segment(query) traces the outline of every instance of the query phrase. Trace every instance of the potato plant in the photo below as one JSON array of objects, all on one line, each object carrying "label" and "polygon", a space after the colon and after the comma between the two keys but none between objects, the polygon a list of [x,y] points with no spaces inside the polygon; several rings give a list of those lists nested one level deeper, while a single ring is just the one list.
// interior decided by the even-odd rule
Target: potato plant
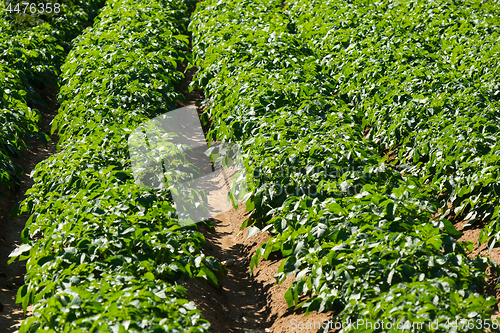
[{"label": "potato plant", "polygon": [[49,138],[45,134],[38,131],[37,124],[40,119],[40,112],[35,108],[47,106],[43,98],[37,93],[36,88],[45,86],[51,88],[57,85],[56,77],[73,40],[90,22],[97,14],[99,7],[103,5],[100,1],[89,1],[75,4],[70,8],[65,6],[56,19],[20,29],[9,19],[9,14],[3,0],[0,4],[0,125],[0,194],[6,194],[16,186],[22,173],[21,168],[13,162],[11,158],[22,158],[22,152],[33,139],[38,139],[46,142]]},{"label": "potato plant", "polygon": [[[491,320],[491,308],[497,301],[484,294],[487,265],[499,272],[496,263],[486,258],[467,258],[473,244],[456,242],[461,233],[455,229],[447,205],[451,200],[455,217],[466,212],[465,220],[490,222],[481,239],[494,246],[498,215],[497,176],[498,139],[498,60],[498,23],[499,7],[491,2],[461,1],[452,5],[445,1],[256,1],[237,0],[228,2],[206,1],[199,3],[190,28],[194,36],[193,56],[199,69],[195,83],[206,91],[208,109],[205,118],[212,118],[211,139],[241,143],[245,150],[252,194],[246,205],[253,215],[242,227],[251,225],[249,235],[268,229],[274,236],[257,250],[251,264],[251,269],[273,252],[280,251],[285,258],[275,277],[279,283],[292,274],[295,280],[284,296],[289,306],[317,312],[333,311],[333,321],[382,320],[398,323],[436,321],[436,328],[428,325],[413,331],[450,332],[449,323],[462,320]],[[484,328],[458,325],[450,330],[483,332]],[[411,305],[400,312],[395,311],[406,302]],[[401,290],[414,290],[411,296]],[[342,331],[357,331],[352,326]],[[394,328],[374,331],[398,331]]]},{"label": "potato plant", "polygon": [[176,283],[181,278],[198,277],[218,286],[216,273],[222,269],[218,261],[203,254],[205,239],[195,226],[183,227],[179,225],[170,194],[164,189],[152,190],[138,186],[133,179],[128,148],[128,137],[136,127],[152,118],[175,108],[182,97],[177,88],[183,79],[183,74],[176,69],[185,58],[188,47],[187,22],[191,3],[183,1],[168,1],[119,0],[108,2],[91,27],[78,37],[61,70],[60,109],[52,127],[60,136],[59,146],[62,151],[39,164],[33,173],[35,183],[20,211],[29,211],[32,215],[23,233],[24,244],[12,255],[28,259],[26,282],[17,295],[24,307],[33,303],[33,316],[23,322],[19,332],[49,332],[208,332],[209,323],[201,318],[194,304],[186,300],[185,290]]}]

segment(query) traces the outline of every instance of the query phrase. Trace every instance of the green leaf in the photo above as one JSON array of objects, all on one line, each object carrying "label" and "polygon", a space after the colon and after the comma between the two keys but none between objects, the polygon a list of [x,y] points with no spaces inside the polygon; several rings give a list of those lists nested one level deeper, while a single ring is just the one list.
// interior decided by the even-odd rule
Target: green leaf
[{"label": "green leaf", "polygon": [[290,288],[287,289],[284,295],[284,297],[287,303],[288,307],[292,307],[294,304],[294,300],[292,291],[290,286]]},{"label": "green leaf", "polygon": [[145,273],[143,277],[145,278],[143,279],[154,281],[155,279],[155,277],[153,273],[149,272]]},{"label": "green leaf", "polygon": [[18,247],[9,254],[9,257],[17,257],[26,252],[30,251],[30,250],[32,246],[29,244],[22,244],[22,245]]},{"label": "green leaf", "polygon": [[261,230],[258,228],[254,226],[251,226],[248,231],[247,239],[248,238],[249,238],[259,233],[260,233]]},{"label": "green leaf", "polygon": [[210,269],[205,266],[203,266],[197,276],[198,277],[203,277],[207,279],[211,284],[217,287],[219,287],[219,285],[217,279],[215,275]]},{"label": "green leaf", "polygon": [[451,235],[455,236],[456,237],[460,237],[463,233],[463,232],[456,230],[452,222],[446,219],[439,220],[444,224],[444,229]]}]

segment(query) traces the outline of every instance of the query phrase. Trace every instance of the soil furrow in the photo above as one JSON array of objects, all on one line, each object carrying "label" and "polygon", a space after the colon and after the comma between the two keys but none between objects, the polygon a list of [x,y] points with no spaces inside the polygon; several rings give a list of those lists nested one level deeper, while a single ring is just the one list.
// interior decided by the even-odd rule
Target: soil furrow
[{"label": "soil furrow", "polygon": [[26,213],[16,217],[11,216],[11,210],[17,203],[24,200],[26,191],[33,186],[33,179],[29,176],[35,166],[55,153],[58,137],[50,134],[51,130],[51,123],[56,114],[59,107],[57,103],[57,87],[48,88],[44,87],[36,90],[45,100],[47,107],[43,107],[36,105],[28,105],[41,111],[42,119],[39,125],[39,130],[47,134],[52,139],[46,144],[38,140],[27,143],[29,147],[24,153],[24,158],[13,160],[23,168],[23,175],[19,186],[16,191],[11,193],[9,197],[0,204],[0,284],[1,289],[0,298],[0,332],[15,332],[20,324],[26,317],[21,305],[15,303],[17,291],[24,283],[24,276],[26,272],[25,262],[16,261],[8,266],[9,255],[15,248],[22,244],[21,233],[30,215]]}]

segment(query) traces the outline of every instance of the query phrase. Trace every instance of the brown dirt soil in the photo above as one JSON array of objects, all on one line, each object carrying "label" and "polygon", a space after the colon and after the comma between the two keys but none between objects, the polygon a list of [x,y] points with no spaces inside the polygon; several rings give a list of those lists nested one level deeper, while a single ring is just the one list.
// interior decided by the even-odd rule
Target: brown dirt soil
[{"label": "brown dirt soil", "polygon": [[[493,260],[500,265],[500,249],[498,246],[493,248],[491,252],[489,251],[487,243],[479,246],[479,236],[482,229],[482,225],[476,225],[471,228],[467,228],[463,227],[470,221],[464,220],[455,224],[456,229],[463,232],[463,235],[457,240],[460,242],[466,241],[475,243],[474,250],[469,255],[470,259],[477,256],[482,257],[487,257]],[[496,289],[498,277],[496,273],[492,271],[490,267],[486,271],[490,279],[487,280],[488,285],[486,289],[486,294],[500,300],[500,289]],[[493,318],[496,318],[500,317],[500,303],[495,306],[494,311]]]},{"label": "brown dirt soil", "polygon": [[[15,217],[11,217],[10,212],[17,203],[25,199],[25,192],[34,185],[30,174],[37,164],[55,153],[58,137],[50,135],[50,123],[54,117],[59,107],[56,101],[56,89],[41,88],[37,91],[45,100],[48,106],[44,107],[29,105],[36,108],[42,112],[42,120],[39,125],[39,129],[50,136],[51,141],[46,145],[38,140],[26,143],[30,146],[24,153],[24,158],[13,160],[23,168],[23,175],[19,188],[11,193],[9,197],[0,203],[0,285],[1,289],[0,298],[0,332],[16,332],[17,327],[26,317],[21,305],[15,303],[17,291],[24,283],[24,276],[26,272],[25,262],[16,261],[7,266],[9,255],[15,248],[22,244],[21,233],[30,214],[25,214]],[[27,316],[31,310],[29,306]]]},{"label": "brown dirt soil", "polygon": [[205,284],[198,280],[192,279],[182,283],[188,293],[188,299],[193,301],[202,312],[203,317],[211,322],[214,332],[250,332],[255,333],[266,332],[281,333],[298,331],[294,325],[318,323],[315,329],[301,329],[300,332],[316,332],[320,323],[328,319],[328,314],[319,314],[313,313],[305,318],[303,312],[294,312],[288,307],[284,298],[284,293],[294,280],[294,276],[290,276],[280,285],[276,284],[275,274],[283,259],[276,255],[272,255],[265,261],[261,260],[251,276],[249,271],[250,261],[253,255],[259,246],[271,237],[265,232],[247,238],[247,229],[240,231],[241,224],[247,219],[244,205],[240,205],[237,210],[232,210],[219,215],[213,219],[216,233],[212,234],[200,228],[207,241],[207,255],[213,256],[221,262],[234,260],[235,264],[227,267],[227,275],[219,278],[220,288]]}]

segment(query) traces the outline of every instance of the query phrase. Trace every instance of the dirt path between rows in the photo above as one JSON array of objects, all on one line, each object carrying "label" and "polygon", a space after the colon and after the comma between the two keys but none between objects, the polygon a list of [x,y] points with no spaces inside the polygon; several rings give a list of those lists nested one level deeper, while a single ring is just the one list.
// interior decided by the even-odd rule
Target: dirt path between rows
[{"label": "dirt path between rows", "polygon": [[39,130],[49,135],[52,140],[46,145],[40,141],[28,142],[29,148],[24,153],[24,158],[13,161],[23,168],[23,176],[18,189],[0,203],[0,326],[0,332],[17,332],[18,326],[26,317],[21,305],[15,303],[17,291],[24,283],[24,276],[26,272],[25,262],[16,261],[7,266],[9,255],[15,248],[22,244],[21,233],[28,219],[31,214],[23,214],[17,217],[11,217],[10,212],[17,203],[25,199],[25,192],[34,185],[30,174],[37,164],[55,153],[58,137],[50,134],[50,123],[56,114],[59,107],[57,103],[57,88],[45,88],[37,90],[49,107],[35,107],[42,112],[42,120],[39,126]]},{"label": "dirt path between rows", "polygon": [[[203,317],[211,322],[214,332],[243,332],[252,333],[271,332],[275,333],[294,332],[316,332],[320,324],[329,318],[328,313],[319,314],[313,313],[304,318],[304,312],[298,311],[294,312],[288,308],[284,297],[284,293],[294,280],[293,276],[289,276],[282,285],[277,285],[274,276],[283,259],[278,255],[271,255],[267,261],[261,261],[250,276],[249,267],[251,258],[259,246],[271,237],[266,233],[261,233],[249,238],[247,236],[247,229],[240,231],[241,224],[248,218],[244,205],[240,205],[237,211],[233,209],[214,218],[215,233],[209,233],[203,227],[199,228],[207,240],[207,254],[226,264],[227,275],[218,277],[220,288],[204,283],[197,279],[192,279],[183,283],[188,292],[188,299],[192,300],[202,312]],[[316,329],[305,329],[307,323],[316,324]],[[299,330],[299,326],[304,328]]]}]

